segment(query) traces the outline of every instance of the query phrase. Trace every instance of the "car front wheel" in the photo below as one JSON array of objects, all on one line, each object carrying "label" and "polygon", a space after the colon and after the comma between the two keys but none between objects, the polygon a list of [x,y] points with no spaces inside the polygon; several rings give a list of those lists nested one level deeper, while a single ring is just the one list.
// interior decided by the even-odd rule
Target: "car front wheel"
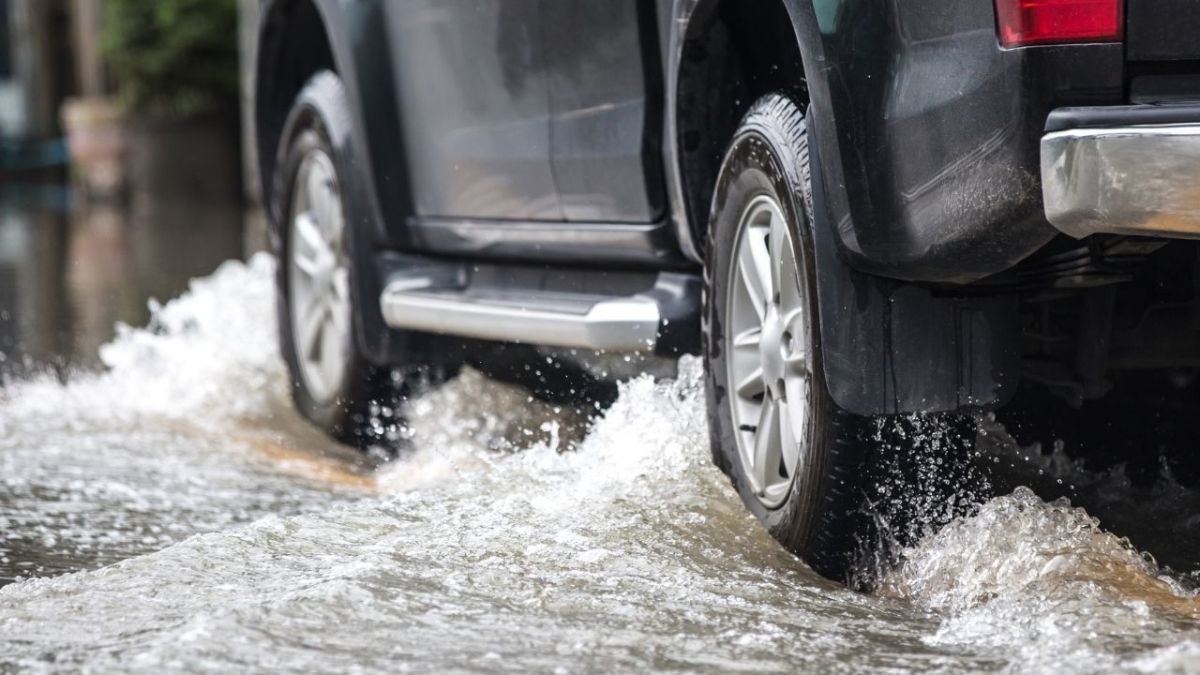
[{"label": "car front wheel", "polygon": [[353,176],[347,169],[348,107],[340,78],[328,71],[316,74],[299,94],[286,124],[277,161],[273,211],[277,216],[279,312],[280,347],[289,370],[294,402],[300,414],[338,440],[365,448],[373,440],[365,434],[371,402],[388,394],[391,370],[373,365],[361,353],[355,309],[360,301],[353,274],[356,257],[344,200]]}]

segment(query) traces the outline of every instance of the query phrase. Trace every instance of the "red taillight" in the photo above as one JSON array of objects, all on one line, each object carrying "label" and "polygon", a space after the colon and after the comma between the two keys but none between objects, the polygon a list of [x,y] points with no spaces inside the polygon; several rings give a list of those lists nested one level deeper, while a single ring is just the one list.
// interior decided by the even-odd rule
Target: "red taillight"
[{"label": "red taillight", "polygon": [[1123,33],[1123,0],[995,0],[1000,43],[1007,48],[1038,44],[1077,42],[1112,42],[1121,40]]}]

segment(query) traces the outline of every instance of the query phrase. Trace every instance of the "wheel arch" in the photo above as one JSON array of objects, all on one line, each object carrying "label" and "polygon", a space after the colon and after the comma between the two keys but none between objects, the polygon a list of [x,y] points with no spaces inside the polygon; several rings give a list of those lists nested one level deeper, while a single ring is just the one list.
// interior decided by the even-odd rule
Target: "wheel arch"
[{"label": "wheel arch", "polygon": [[[733,0],[700,0],[674,3],[676,24],[682,27],[672,39],[668,147],[676,227],[684,252],[698,261],[703,259],[713,193],[725,148],[745,113],[763,95],[783,92],[806,112],[813,169],[813,230],[825,372],[833,399],[844,409],[863,415],[966,410],[999,406],[1012,394],[1019,369],[1015,361],[1013,299],[935,294],[924,287],[865,274],[849,265],[835,226],[835,204],[844,201],[843,160],[834,134],[836,127],[820,32],[811,2],[804,0],[773,0],[750,3]],[[728,101],[728,105],[712,106],[712,101]]]},{"label": "wheel arch", "polygon": [[670,163],[675,182],[673,197],[677,231],[685,253],[699,262],[702,258],[712,196],[725,148],[741,120],[756,100],[769,93],[783,92],[804,109],[809,105],[808,80],[799,38],[799,10],[783,0],[760,0],[752,3],[735,0],[704,0],[676,3],[676,25],[684,26],[672,40],[672,76],[670,80],[668,134],[671,151]]},{"label": "wheel arch", "polygon": [[[338,71],[323,18],[313,0],[276,0],[269,3],[261,15],[256,43],[254,98],[254,140],[259,174],[263,192],[263,202],[270,210],[275,200],[273,195],[275,164],[286,119],[296,98],[313,75],[322,70]],[[270,213],[272,221],[277,221],[280,214]]]},{"label": "wheel arch", "polygon": [[[296,97],[313,75],[325,69],[337,74],[344,85],[352,119],[351,140],[357,160],[355,167],[365,200],[355,218],[359,226],[365,225],[370,241],[388,248],[408,247],[406,221],[412,210],[407,169],[386,27],[384,2],[341,3],[334,0],[269,0],[261,15],[256,44],[254,106],[255,140],[264,204],[272,204],[273,169],[285,122]],[[388,148],[388,152],[371,152],[372,147]]]},{"label": "wheel arch", "polygon": [[[273,249],[280,252],[282,220],[276,195],[275,164],[294,102],[315,74],[328,70],[338,75],[344,92],[348,127],[346,147],[349,157],[350,186],[356,194],[344,203],[348,226],[356,245],[354,280],[360,298],[377,298],[382,288],[383,270],[379,250],[407,248],[407,216],[412,212],[404,148],[400,137],[400,127],[382,2],[343,3],[336,0],[269,0],[261,15],[255,57],[254,139]],[[381,366],[398,361],[409,341],[386,327],[378,302],[363,301],[355,314],[362,353],[372,362]],[[386,152],[371,152],[372,147],[387,148]]]}]

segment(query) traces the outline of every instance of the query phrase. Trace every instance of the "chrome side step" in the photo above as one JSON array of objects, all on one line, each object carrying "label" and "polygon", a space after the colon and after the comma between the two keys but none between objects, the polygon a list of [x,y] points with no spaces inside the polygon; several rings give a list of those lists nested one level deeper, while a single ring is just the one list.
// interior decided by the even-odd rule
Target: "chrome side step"
[{"label": "chrome side step", "polygon": [[693,275],[663,273],[655,276],[653,285],[642,291],[626,295],[604,295],[595,293],[502,286],[476,282],[448,287],[413,277],[394,278],[385,286],[380,299],[384,321],[392,328],[495,341],[524,343],[536,345],[622,352],[655,352],[664,328],[679,311],[679,305],[693,311],[699,307],[698,285]]}]

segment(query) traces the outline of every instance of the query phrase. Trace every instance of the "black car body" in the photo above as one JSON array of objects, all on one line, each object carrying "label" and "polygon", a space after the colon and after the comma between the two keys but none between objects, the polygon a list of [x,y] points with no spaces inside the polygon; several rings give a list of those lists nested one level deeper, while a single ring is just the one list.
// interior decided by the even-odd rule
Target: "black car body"
[{"label": "black car body", "polygon": [[[355,241],[356,339],[367,361],[384,368],[404,360],[412,347],[396,330],[568,349],[649,350],[665,356],[702,350],[700,318],[716,186],[727,145],[756,101],[780,93],[804,113],[812,188],[807,218],[815,272],[824,380],[836,406],[856,416],[985,409],[1004,403],[1024,376],[1076,401],[1101,396],[1111,369],[1200,365],[1188,307],[1194,250],[1174,239],[1200,234],[1196,203],[1179,184],[1196,139],[1189,130],[1154,143],[1155,130],[1200,122],[1200,41],[1193,37],[1200,10],[1185,0],[1090,0],[1044,3],[1067,13],[1042,16],[1019,0],[270,0],[263,7],[256,52],[255,141],[277,240],[287,219],[278,197],[280,148],[294,102],[314,73],[332,70],[344,84],[348,130],[344,209]],[[462,301],[482,294],[553,316],[556,303],[610,297],[638,317],[607,322],[586,307],[570,322],[512,320],[512,312],[456,312]],[[1153,306],[1179,317],[1150,326],[1141,320]],[[1147,348],[1168,336],[1174,352],[1147,359]]]}]

